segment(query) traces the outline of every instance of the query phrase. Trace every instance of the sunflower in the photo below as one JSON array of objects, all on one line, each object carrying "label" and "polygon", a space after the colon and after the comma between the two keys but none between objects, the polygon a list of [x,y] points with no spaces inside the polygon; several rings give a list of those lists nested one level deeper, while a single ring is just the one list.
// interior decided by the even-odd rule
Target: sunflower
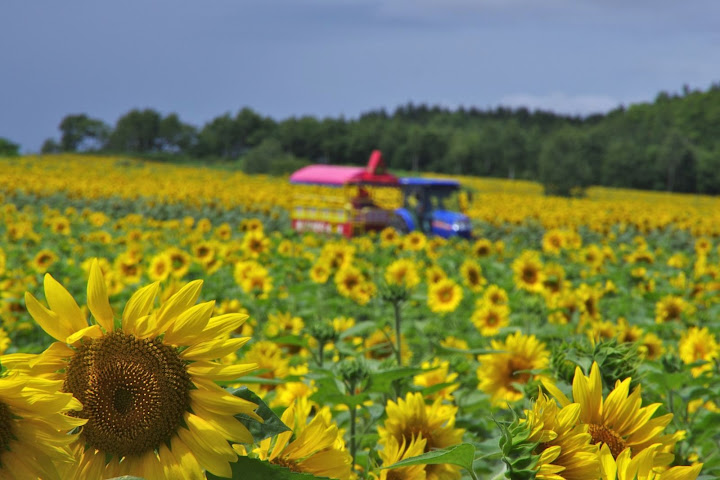
[{"label": "sunflower", "polygon": [[507,292],[502,288],[493,284],[488,286],[483,294],[483,296],[478,303],[485,304],[491,304],[495,306],[507,306],[509,301]]},{"label": "sunflower", "polygon": [[483,336],[493,336],[498,334],[501,328],[506,327],[509,323],[509,309],[505,306],[496,306],[489,304],[476,309],[471,316],[471,321]]},{"label": "sunflower", "polygon": [[[661,405],[657,403],[641,408],[641,386],[639,385],[630,393],[631,378],[616,382],[614,389],[603,399],[601,375],[597,363],[593,362],[589,377],[585,376],[580,368],[576,367],[572,388],[574,401],[580,404],[581,410],[579,421],[587,426],[594,444],[606,444],[616,459],[624,449],[629,448],[634,456],[656,443],[661,444],[663,453],[656,456],[655,466],[661,467],[669,464],[675,456],[671,453],[679,435],[663,434],[663,430],[671,421],[673,416],[671,413],[651,418]],[[570,401],[556,386],[544,381],[544,386],[559,402],[562,406],[569,405]]]},{"label": "sunflower", "polygon": [[557,255],[562,251],[566,244],[565,233],[563,230],[556,229],[552,229],[547,231],[543,236],[542,241],[542,247],[544,252],[553,254]]},{"label": "sunflower", "polygon": [[[387,438],[383,449],[378,452],[382,463],[383,467],[388,467],[402,460],[414,457],[424,453],[427,441],[420,436],[411,439],[408,443],[403,436],[402,442],[398,442],[393,436]],[[392,469],[383,468],[380,472],[379,480],[426,480],[425,465],[420,464]]]},{"label": "sunflower", "polygon": [[435,284],[448,277],[446,272],[438,265],[432,265],[425,269],[425,276],[428,284],[430,285]]},{"label": "sunflower", "polygon": [[460,272],[466,286],[473,292],[479,292],[487,282],[483,276],[481,267],[475,260],[467,259],[460,265]]},{"label": "sunflower", "polygon": [[347,266],[342,268],[335,274],[334,279],[338,292],[343,296],[350,297],[353,295],[353,291],[365,281],[365,279],[362,273],[358,268],[351,266]]},{"label": "sunflower", "polygon": [[427,388],[443,384],[450,384],[440,390],[436,391],[428,396],[430,399],[441,398],[445,400],[452,401],[453,397],[452,393],[459,388],[459,383],[453,383],[458,378],[458,373],[449,373],[449,361],[445,360],[441,360],[437,357],[434,357],[432,363],[426,361],[422,363],[421,367],[425,372],[414,376],[413,381],[414,384],[422,387]]},{"label": "sunflower", "polygon": [[602,480],[694,480],[698,477],[703,465],[699,463],[691,466],[675,466],[660,472],[655,471],[654,467],[656,463],[655,456],[662,455],[661,444],[655,444],[645,449],[633,458],[630,448],[623,450],[615,459],[611,449],[604,443],[600,450],[600,457],[602,473]]},{"label": "sunflower", "polygon": [[252,442],[252,435],[234,416],[244,414],[260,419],[254,412],[256,405],[229,394],[214,382],[232,380],[256,369],[254,364],[222,365],[213,361],[235,351],[247,342],[248,338],[230,338],[229,333],[237,329],[246,319],[245,315],[232,314],[211,318],[214,302],[196,304],[203,281],[192,281],[155,310],[154,305],[159,289],[158,283],[150,284],[134,293],[124,308],[121,320],[117,322],[110,306],[103,277],[97,262],[93,262],[88,283],[88,308],[95,320],[89,325],[83,312],[69,293],[49,273],[45,277],[45,294],[50,310],[27,292],[25,296],[28,311],[43,329],[57,341],[31,362],[33,373],[46,375],[48,379],[62,382],[63,391],[70,393],[82,403],[82,409],[72,410],[74,416],[88,421],[81,429],[75,448],[78,458],[71,476],[82,478],[134,475],[151,479],[169,476],[201,477],[203,469],[218,476],[231,476],[230,463],[237,457],[229,442]]},{"label": "sunflower", "polygon": [[544,279],[542,283],[545,294],[550,295],[557,294],[567,287],[566,276],[564,268],[560,265],[555,263],[549,263],[544,268],[543,275]]},{"label": "sunflower", "polygon": [[51,230],[55,233],[63,235],[70,235],[71,231],[70,226],[70,221],[66,217],[60,216],[52,219],[51,224]]},{"label": "sunflower", "polygon": [[[282,379],[288,375],[289,367],[289,360],[284,354],[281,348],[275,342],[269,341],[259,341],[252,344],[244,356],[242,360],[258,366],[258,371],[257,376],[261,378],[272,379]],[[258,395],[263,396],[268,392],[276,388],[275,384],[259,385]]]},{"label": "sunflower", "polygon": [[463,298],[463,292],[461,287],[451,279],[447,278],[430,285],[428,291],[427,303],[431,311],[435,313],[447,313],[455,311]]},{"label": "sunflower", "polygon": [[310,379],[305,381],[305,377],[309,372],[307,364],[289,368],[289,375],[295,377],[299,377],[298,381],[287,381],[277,386],[274,397],[270,404],[273,408],[278,406],[289,407],[296,399],[308,397],[317,391],[314,380]]},{"label": "sunflower", "polygon": [[269,294],[273,289],[273,280],[266,268],[258,265],[250,271],[240,285],[244,291],[253,295],[257,298],[267,298]]},{"label": "sunflower", "polygon": [[546,349],[544,343],[538,341],[534,335],[527,336],[517,332],[508,336],[504,342],[492,340],[491,347],[498,352],[478,356],[479,366],[477,370],[477,376],[479,380],[478,388],[490,395],[493,405],[498,406],[522,399],[525,394],[516,386],[526,384],[532,380],[537,380],[543,378],[538,374],[532,372],[546,368],[549,364],[549,353]]},{"label": "sunflower", "polygon": [[[24,375],[16,371],[0,378],[0,478],[21,479],[41,478],[58,479],[62,478],[61,472],[72,465],[74,461],[70,447],[71,443],[77,440],[77,435],[68,435],[70,431],[85,424],[86,420],[68,415],[72,411],[82,409],[80,403],[70,394],[61,392],[62,381]],[[12,363],[11,356],[0,358],[4,367]],[[28,356],[21,354],[23,359]]]},{"label": "sunflower", "polygon": [[704,372],[712,370],[714,360],[720,357],[720,346],[717,341],[714,334],[709,331],[707,327],[700,328],[696,327],[692,327],[682,334],[678,344],[678,348],[679,356],[685,364],[690,364],[703,361],[705,363],[699,366],[695,366],[691,370],[693,376],[697,377]]},{"label": "sunflower", "polygon": [[678,321],[682,319],[684,315],[692,315],[694,312],[694,307],[680,296],[668,295],[662,298],[657,302],[655,312],[656,313],[655,320],[658,324],[671,321]]},{"label": "sunflower", "polygon": [[537,444],[532,453],[539,456],[538,463],[535,467],[535,478],[539,480],[578,480],[595,479],[599,477],[600,467],[598,456],[598,447],[591,443],[591,437],[587,432],[587,427],[578,423],[580,412],[580,405],[575,403],[559,408],[556,402],[547,398],[544,394],[540,393],[531,410],[526,410],[523,422],[527,424],[530,433],[526,442]]},{"label": "sunflower", "polygon": [[330,275],[331,271],[330,265],[325,260],[318,260],[311,268],[309,274],[311,280],[315,283],[322,284],[326,283]]},{"label": "sunflower", "polygon": [[172,270],[172,260],[167,254],[162,253],[152,257],[147,273],[148,276],[152,281],[159,282],[165,281],[169,276]]},{"label": "sunflower", "polygon": [[175,278],[181,278],[186,275],[190,267],[192,257],[186,252],[176,247],[171,247],[164,251],[170,259],[171,275]]},{"label": "sunflower", "polygon": [[213,260],[217,252],[216,243],[211,241],[202,241],[192,245],[191,249],[193,254],[193,259],[197,262],[203,265],[207,264]]},{"label": "sunflower", "polygon": [[646,333],[640,342],[639,352],[644,359],[655,360],[659,359],[665,350],[662,340],[656,335],[652,333]]},{"label": "sunflower", "polygon": [[[420,436],[426,441],[425,452],[436,449],[446,448],[460,443],[465,430],[455,428],[455,417],[458,407],[442,404],[442,399],[437,399],[430,405],[426,405],[422,393],[407,393],[405,399],[398,398],[397,403],[389,399],[386,408],[387,417],[383,426],[378,426],[378,432],[380,436],[379,444],[383,446],[388,445],[388,440],[391,436],[399,444],[409,444]],[[439,480],[460,479],[459,467],[448,464],[438,464],[436,465],[427,465],[425,469],[428,480]]]},{"label": "sunflower", "polygon": [[417,252],[422,251],[425,247],[427,243],[427,238],[422,232],[414,231],[409,233],[403,237],[402,247],[404,250]]},{"label": "sunflower", "polygon": [[328,477],[340,480],[349,480],[352,476],[352,459],[345,446],[341,433],[332,421],[328,407],[323,407],[310,420],[311,405],[306,398],[299,398],[285,410],[281,418],[282,422],[293,430],[265,439],[252,451],[259,458],[284,467],[296,472],[310,473],[316,476]]},{"label": "sunflower", "polygon": [[32,268],[39,273],[43,273],[47,272],[50,267],[58,260],[58,256],[53,252],[47,249],[43,249],[38,252],[33,259],[31,263]]},{"label": "sunflower", "polygon": [[485,257],[491,255],[493,251],[493,243],[489,240],[485,238],[481,238],[474,243],[471,248],[472,253],[477,257]]},{"label": "sunflower", "polygon": [[116,258],[114,263],[115,271],[118,272],[120,277],[124,283],[129,284],[140,283],[143,271],[137,259],[127,253],[123,253]]},{"label": "sunflower", "polygon": [[402,240],[398,232],[395,228],[391,227],[387,227],[381,230],[379,235],[380,239],[380,247],[387,247],[396,246],[400,244]]},{"label": "sunflower", "polygon": [[218,238],[222,240],[227,241],[231,239],[232,235],[232,228],[226,221],[219,226],[215,230],[214,235]]},{"label": "sunflower", "polygon": [[520,256],[513,261],[512,265],[512,269],[514,273],[514,281],[516,286],[524,290],[531,292],[542,292],[544,278],[543,269],[543,265],[537,252],[531,251],[524,251]]},{"label": "sunflower", "polygon": [[242,248],[246,255],[253,258],[257,258],[264,254],[269,252],[270,240],[261,232],[247,232],[243,239]]},{"label": "sunflower", "polygon": [[387,268],[385,272],[385,279],[388,284],[398,285],[402,285],[408,288],[412,288],[420,283],[420,279],[415,262],[411,259],[403,258],[393,261]]}]

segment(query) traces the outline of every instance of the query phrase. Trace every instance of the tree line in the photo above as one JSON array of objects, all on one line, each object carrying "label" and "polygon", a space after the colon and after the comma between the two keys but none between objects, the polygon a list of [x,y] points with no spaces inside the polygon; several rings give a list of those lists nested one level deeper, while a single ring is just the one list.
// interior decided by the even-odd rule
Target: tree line
[{"label": "tree line", "polygon": [[706,90],[692,90],[685,86],[680,93],[660,92],[652,102],[620,107],[607,113],[583,117],[504,107],[484,110],[473,108],[452,109],[412,103],[398,107],[392,113],[382,109],[367,112],[354,119],[336,118],[295,117],[277,121],[246,107],[234,113],[225,113],[198,127],[183,122],[176,113],[164,115],[152,109],[134,109],[121,116],[113,127],[84,113],[68,115],[59,123],[59,139],[47,139],[41,148],[44,153],[67,152],[103,152],[169,160],[191,158],[205,162],[236,162],[248,173],[283,174],[309,163],[365,165],[372,149],[381,149],[391,169],[536,180],[543,184],[547,193],[563,195],[581,194],[586,186],[592,185],[714,194],[720,193],[720,89],[719,82]]}]

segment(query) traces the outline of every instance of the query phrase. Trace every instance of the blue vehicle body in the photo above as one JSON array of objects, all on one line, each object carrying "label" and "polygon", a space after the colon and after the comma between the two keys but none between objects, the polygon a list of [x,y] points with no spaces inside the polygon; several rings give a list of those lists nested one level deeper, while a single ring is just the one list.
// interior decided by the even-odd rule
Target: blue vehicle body
[{"label": "blue vehicle body", "polygon": [[400,178],[400,185],[403,190],[404,206],[395,210],[396,214],[404,220],[407,231],[419,230],[425,233],[447,238],[457,236],[465,238],[471,238],[472,234],[471,222],[468,216],[462,213],[445,209],[445,200],[460,189],[460,184],[452,180],[410,177]]}]

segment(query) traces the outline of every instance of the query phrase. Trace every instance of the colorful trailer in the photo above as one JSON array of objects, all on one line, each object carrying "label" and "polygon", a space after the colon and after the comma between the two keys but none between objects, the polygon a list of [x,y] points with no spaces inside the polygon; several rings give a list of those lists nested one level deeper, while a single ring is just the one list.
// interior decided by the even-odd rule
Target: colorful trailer
[{"label": "colorful trailer", "polygon": [[[421,178],[400,178],[387,172],[381,152],[375,149],[371,155],[367,167],[355,167],[328,165],[309,165],[295,172],[290,176],[290,182],[296,185],[319,186],[318,190],[295,191],[291,216],[293,230],[302,232],[335,233],[350,237],[391,227],[403,232],[419,230],[425,233],[447,237],[456,236],[471,237],[471,228],[469,217],[448,209],[445,203],[459,192],[460,186],[456,181]],[[369,193],[391,189],[402,207],[396,208],[381,204]]]}]

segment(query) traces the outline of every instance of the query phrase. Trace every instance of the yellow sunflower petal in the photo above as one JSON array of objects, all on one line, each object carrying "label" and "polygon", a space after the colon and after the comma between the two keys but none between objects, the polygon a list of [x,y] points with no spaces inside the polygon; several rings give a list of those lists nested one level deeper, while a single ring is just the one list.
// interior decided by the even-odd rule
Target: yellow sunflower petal
[{"label": "yellow sunflower petal", "polygon": [[196,457],[201,465],[212,474],[223,477],[230,477],[232,473],[231,468],[228,462],[233,461],[237,458],[236,454],[224,438],[216,431],[198,417],[191,414],[186,414],[185,419],[189,429],[183,428],[179,428],[177,432],[180,438],[190,449]]},{"label": "yellow sunflower petal", "polygon": [[157,321],[157,327],[159,332],[163,332],[171,321],[179,315],[195,304],[199,297],[203,282],[202,280],[196,280],[189,283],[184,286],[162,305],[158,314]]},{"label": "yellow sunflower petal", "polygon": [[44,278],[44,286],[46,298],[49,306],[61,319],[65,323],[69,326],[72,331],[76,331],[85,328],[88,324],[84,314],[70,293],[58,282],[49,274],[46,274]]},{"label": "yellow sunflower petal", "polygon": [[[180,465],[183,476],[178,478],[201,479],[205,479],[205,475],[202,470],[202,467],[194,454],[184,441],[181,440],[177,435],[171,438],[171,450],[175,458]],[[179,431],[187,430],[183,428],[179,428]],[[171,479],[176,477],[167,477]]]},{"label": "yellow sunflower petal", "polygon": [[237,337],[239,338],[225,339],[195,344],[189,347],[182,352],[180,356],[187,360],[211,360],[221,358],[236,351],[249,341],[251,337]]},{"label": "yellow sunflower petal", "polygon": [[122,329],[127,333],[133,333],[135,330],[135,322],[140,318],[148,315],[153,306],[155,298],[159,290],[159,283],[155,282],[140,289],[131,296],[126,305],[122,315]]},{"label": "yellow sunflower petal", "polygon": [[198,342],[205,342],[216,338],[223,337],[239,328],[247,319],[249,315],[238,313],[231,313],[212,317],[210,318],[204,330],[197,335],[196,340]]},{"label": "yellow sunflower petal", "polygon": [[[203,330],[207,324],[212,314],[215,302],[211,301],[192,306],[177,316],[176,320],[169,325],[166,330],[164,340],[166,343],[180,345],[195,342],[195,334]],[[187,340],[190,336],[190,341]]]},{"label": "yellow sunflower petal", "polygon": [[65,342],[66,338],[74,332],[71,325],[66,323],[58,314],[46,308],[30,293],[26,291],[25,298],[26,308],[30,314],[40,326],[43,330],[58,341]]},{"label": "yellow sunflower petal", "polygon": [[91,325],[75,332],[71,335],[66,338],[65,343],[69,345],[73,345],[77,342],[86,337],[93,338],[98,338],[103,336],[103,332],[99,325]]},{"label": "yellow sunflower petal", "polygon": [[97,259],[94,259],[91,266],[89,279],[87,289],[87,301],[88,307],[94,317],[102,328],[107,332],[111,332],[114,328],[113,312],[109,302],[106,285]]},{"label": "yellow sunflower petal", "polygon": [[208,377],[218,381],[228,381],[235,380],[244,375],[257,369],[257,364],[222,365],[204,361],[200,361],[188,365],[188,373],[192,376],[197,376]]}]

